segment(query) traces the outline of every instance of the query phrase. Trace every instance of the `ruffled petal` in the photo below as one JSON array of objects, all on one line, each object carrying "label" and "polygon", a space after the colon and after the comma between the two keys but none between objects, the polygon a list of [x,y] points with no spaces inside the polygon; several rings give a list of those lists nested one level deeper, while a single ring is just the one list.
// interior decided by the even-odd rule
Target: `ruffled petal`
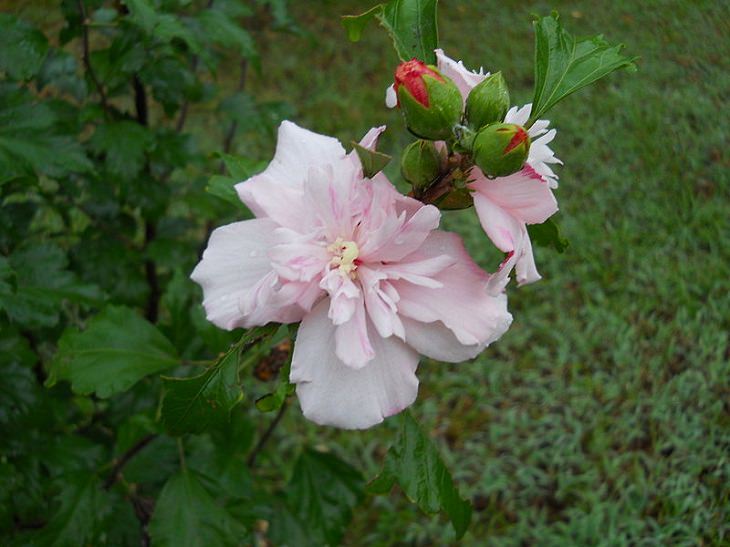
[{"label": "ruffled petal", "polygon": [[518,284],[522,285],[532,283],[541,279],[535,265],[531,243],[524,223],[515,218],[480,192],[474,192],[474,205],[481,224],[487,235],[498,248],[507,254],[507,258],[503,261],[498,270],[489,280],[488,289],[491,294],[497,294],[502,291],[508,282],[508,277],[512,269],[516,267]]},{"label": "ruffled petal", "polygon": [[302,227],[302,223],[308,224],[309,218],[305,209],[301,207],[302,199],[302,184],[308,172],[309,167],[334,163],[346,156],[345,150],[337,139],[315,133],[300,127],[290,121],[283,121],[279,127],[276,151],[273,160],[263,172],[235,186],[236,190],[240,198],[254,213],[257,217],[269,217],[277,221],[280,225],[295,228]]},{"label": "ruffled petal", "polygon": [[356,369],[347,366],[336,355],[335,328],[327,316],[328,303],[325,298],[302,321],[295,345],[290,377],[290,381],[297,384],[297,394],[304,416],[316,423],[350,429],[364,429],[382,422],[384,418],[400,412],[415,401],[418,389],[418,380],[415,374],[418,363],[418,354],[397,338],[384,339],[373,335],[371,343],[376,356],[364,368]]},{"label": "ruffled petal", "polygon": [[402,318],[405,331],[405,339],[407,344],[421,354],[439,361],[457,363],[472,359],[478,355],[484,348],[484,344],[466,345],[462,344],[456,337],[453,332],[440,321],[428,323],[424,323],[407,318]]},{"label": "ruffled petal", "polygon": [[540,175],[529,166],[525,166],[523,169],[511,175],[490,180],[486,178],[478,168],[471,169],[469,176],[473,181],[469,187],[482,195],[520,221],[529,224],[538,224],[544,222],[558,210],[557,202],[551,190]]},{"label": "ruffled petal", "polygon": [[[241,326],[251,326],[250,311],[261,311],[254,324],[264,324],[269,321],[297,321],[303,316],[304,310],[292,301],[275,301],[277,294],[277,278],[267,254],[268,249],[274,242],[274,232],[277,227],[276,223],[268,219],[254,219],[226,225],[214,230],[202,258],[190,277],[203,288],[205,308],[208,320],[220,327],[228,330]],[[251,310],[249,302],[256,302],[255,310]]]},{"label": "ruffled petal", "polygon": [[335,331],[336,353],[337,357],[346,365],[353,368],[358,369],[363,367],[374,358],[375,354],[371,343],[367,325],[364,302],[361,297],[355,304],[355,310],[351,318],[346,322],[337,326]]},{"label": "ruffled petal", "polygon": [[496,340],[508,329],[512,319],[506,308],[506,300],[488,294],[486,288],[490,276],[476,265],[467,252],[460,237],[455,234],[439,231],[434,231],[415,255],[419,255],[423,260],[448,255],[454,263],[433,276],[433,280],[442,286],[434,288],[414,284],[404,280],[393,281],[393,285],[400,297],[398,304],[399,314],[424,323],[440,321],[453,332],[459,342],[467,346],[488,344]]}]

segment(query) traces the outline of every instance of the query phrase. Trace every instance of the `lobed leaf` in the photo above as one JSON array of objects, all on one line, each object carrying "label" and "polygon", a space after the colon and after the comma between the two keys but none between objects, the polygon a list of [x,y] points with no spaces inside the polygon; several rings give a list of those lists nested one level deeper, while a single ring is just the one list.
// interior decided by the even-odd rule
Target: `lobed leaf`
[{"label": "lobed leaf", "polygon": [[364,481],[359,472],[333,454],[305,449],[296,462],[293,473],[286,490],[286,504],[289,514],[281,516],[294,521],[290,523],[275,520],[273,524],[272,536],[282,542],[290,539],[282,536],[282,529],[290,529],[292,524],[299,524],[293,528],[298,529],[307,540],[309,545],[339,545],[347,526],[352,518],[352,511],[359,504],[363,497]]},{"label": "lobed leaf", "polygon": [[394,484],[398,483],[409,498],[428,514],[443,511],[448,515],[458,538],[463,536],[470,524],[472,508],[469,502],[461,498],[450,473],[443,461],[434,443],[426,436],[410,413],[405,412],[400,415],[400,430],[397,439],[387,452],[382,473],[368,485],[368,491],[375,494],[388,493]]},{"label": "lobed leaf", "polygon": [[211,495],[207,492],[194,472],[187,470],[182,470],[167,481],[155,505],[155,509],[149,525],[149,532],[152,544],[161,547],[207,547],[217,545],[240,545],[242,536],[246,533],[245,528],[231,516],[225,508],[217,504]]},{"label": "lobed leaf", "polygon": [[635,70],[634,62],[639,57],[628,57],[621,54],[622,45],[612,46],[600,36],[577,39],[563,29],[556,12],[549,16],[540,18],[534,22],[535,34],[535,90],[531,115],[528,126],[565,97],[617,70],[624,68]]},{"label": "lobed leaf", "polygon": [[44,34],[28,23],[10,14],[4,13],[0,15],[0,72],[5,72],[10,78],[18,80],[26,80],[36,75],[41,67],[49,48],[48,42]]},{"label": "lobed leaf", "polygon": [[200,433],[229,421],[232,409],[243,400],[243,394],[239,379],[239,356],[264,339],[274,335],[279,325],[269,325],[249,330],[244,334],[239,342],[203,373],[195,377],[185,378],[163,377],[165,392],[161,409],[161,419],[167,431],[172,435],[178,436],[188,433]]},{"label": "lobed leaf", "polygon": [[436,59],[434,51],[438,46],[437,13],[437,0],[392,0],[386,3],[377,5],[360,15],[343,17],[342,23],[346,30],[351,41],[357,41],[361,38],[362,32],[367,25],[373,18],[377,18],[380,23],[390,35],[399,58],[404,61],[416,58],[430,64],[436,64]]},{"label": "lobed leaf", "polygon": [[128,389],[143,378],[176,365],[179,361],[174,348],[167,338],[153,325],[131,309],[120,306],[108,306],[90,321],[84,332],[71,327],[65,330],[59,341],[57,352],[51,363],[46,386],[53,386],[60,380],[70,381],[75,392],[82,394],[94,393],[102,399]]}]

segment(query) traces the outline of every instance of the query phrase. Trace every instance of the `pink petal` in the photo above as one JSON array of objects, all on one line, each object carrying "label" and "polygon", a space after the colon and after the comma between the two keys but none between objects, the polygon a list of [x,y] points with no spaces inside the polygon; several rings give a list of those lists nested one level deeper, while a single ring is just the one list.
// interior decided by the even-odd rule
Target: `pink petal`
[{"label": "pink petal", "polygon": [[384,418],[399,412],[414,402],[418,389],[418,380],[415,374],[418,363],[418,354],[396,338],[385,339],[374,335],[371,342],[376,357],[361,369],[352,369],[337,358],[335,351],[335,328],[327,316],[328,303],[325,298],[302,321],[295,345],[290,377],[290,381],[297,384],[297,393],[303,413],[307,418],[321,425],[329,425],[349,429],[364,429],[382,422]]},{"label": "pink petal", "polygon": [[337,326],[335,331],[336,353],[337,357],[347,366],[357,369],[361,368],[373,359],[375,355],[368,332],[364,303],[361,297],[355,304],[355,311],[351,318],[346,322]]},{"label": "pink petal", "polygon": [[334,138],[318,134],[302,128],[289,121],[283,121],[279,128],[276,151],[273,160],[262,173],[236,185],[236,189],[241,200],[259,217],[267,216],[275,220],[282,226],[299,227],[308,219],[306,212],[301,206],[302,185],[309,167],[333,163],[345,157],[345,151],[341,144]]},{"label": "pink petal", "polygon": [[[272,302],[276,292],[276,277],[267,254],[268,249],[274,242],[275,223],[267,219],[254,219],[226,225],[213,231],[202,259],[190,276],[204,289],[204,305],[208,319],[219,327],[229,330],[241,326],[250,326],[245,303],[252,299],[257,300],[263,315],[258,319],[262,325],[269,321],[285,320],[289,322],[299,320],[305,311],[292,302]],[[255,297],[266,295],[263,299]]]},{"label": "pink petal", "polygon": [[[361,248],[361,258],[365,261],[377,260],[378,261],[389,262],[401,260],[420,247],[431,231],[437,228],[440,221],[440,211],[432,205],[421,205],[407,221],[404,214],[399,223],[392,222],[384,224],[378,229],[369,233]],[[391,215],[391,219],[395,220],[395,215]]]},{"label": "pink petal", "polygon": [[452,80],[456,84],[460,91],[464,100],[468,97],[469,92],[489,75],[488,73],[470,71],[464,66],[462,61],[456,61],[445,55],[442,49],[436,49],[435,51],[437,58],[437,67],[440,72]]},{"label": "pink petal", "polygon": [[531,243],[524,223],[515,218],[480,192],[474,192],[474,205],[481,224],[488,236],[499,249],[508,254],[498,271],[489,279],[488,289],[491,294],[497,294],[503,290],[508,281],[509,274],[516,266],[518,283],[522,285],[534,282],[541,278],[535,266]]},{"label": "pink petal", "polygon": [[393,285],[400,296],[398,307],[400,315],[425,323],[440,321],[453,332],[459,342],[467,346],[488,344],[500,337],[507,329],[511,322],[511,315],[507,312],[505,299],[487,294],[486,287],[489,276],[475,264],[465,249],[460,238],[455,234],[434,230],[417,254],[424,259],[447,255],[454,260],[453,264],[433,276],[433,280],[440,284],[440,288],[431,288],[402,281],[394,281]]},{"label": "pink petal", "polygon": [[402,318],[405,331],[405,339],[407,344],[421,354],[440,361],[456,363],[465,361],[476,357],[484,348],[484,344],[465,345],[460,342],[449,328],[439,321],[429,323],[425,323],[406,318]]},{"label": "pink petal", "polygon": [[469,175],[474,182],[470,183],[470,188],[486,197],[493,203],[520,221],[529,224],[538,224],[543,222],[558,210],[557,202],[551,190],[540,175],[529,166],[525,166],[521,171],[506,177],[500,177],[493,180],[487,179],[478,168],[472,169]]}]

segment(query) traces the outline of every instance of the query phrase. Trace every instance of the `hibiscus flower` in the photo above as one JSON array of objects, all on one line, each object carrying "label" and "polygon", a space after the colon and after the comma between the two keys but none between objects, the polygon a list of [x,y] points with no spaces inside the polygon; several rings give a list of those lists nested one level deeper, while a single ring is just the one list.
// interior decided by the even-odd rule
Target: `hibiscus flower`
[{"label": "hibiscus flower", "polygon": [[[249,327],[270,322],[301,323],[295,344],[290,379],[295,386],[304,416],[319,424],[358,429],[370,427],[411,405],[417,396],[419,353],[442,361],[457,362],[472,358],[507,331],[512,319],[504,295],[490,295],[485,289],[490,277],[471,260],[458,235],[436,230],[441,216],[436,208],[401,195],[382,173],[365,179],[358,155],[346,152],[338,140],[311,132],[285,121],[279,128],[276,155],[265,171],[235,186],[239,196],[257,218],[226,225],[213,232],[202,259],[190,277],[202,286],[208,320],[223,328]],[[371,149],[384,128],[376,128],[367,134],[360,144]]]}]

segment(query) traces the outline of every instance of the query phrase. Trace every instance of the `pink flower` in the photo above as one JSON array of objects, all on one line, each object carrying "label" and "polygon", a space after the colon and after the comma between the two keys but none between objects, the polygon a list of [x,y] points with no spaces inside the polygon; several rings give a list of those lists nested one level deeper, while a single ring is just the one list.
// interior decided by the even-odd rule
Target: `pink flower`
[{"label": "pink flower", "polygon": [[[482,226],[488,236],[497,247],[507,254],[498,271],[489,281],[489,289],[494,294],[501,292],[509,280],[509,273],[515,268],[519,285],[535,282],[541,278],[535,266],[531,242],[525,225],[542,223],[559,209],[551,188],[557,188],[557,177],[548,164],[562,163],[548,146],[557,133],[555,129],[548,131],[549,120],[538,120],[527,130],[532,141],[525,167],[517,173],[504,177],[489,179],[475,166],[469,174],[473,181],[468,187],[473,191],[474,204]],[[446,76],[456,82],[465,101],[472,88],[489,75],[480,70],[479,74],[468,70],[461,61],[456,62],[448,57],[440,49],[436,51],[438,68]],[[505,116],[505,123],[525,125],[532,109],[529,103],[521,108],[512,107]]]},{"label": "pink flower", "polygon": [[[511,322],[504,295],[490,296],[485,289],[490,277],[468,257],[459,236],[436,230],[441,216],[436,208],[400,195],[381,172],[370,179],[364,178],[360,161],[354,153],[347,154],[337,140],[302,129],[290,122],[281,123],[275,157],[265,171],[236,186],[239,195],[257,218],[231,224],[214,230],[204,255],[191,277],[203,287],[207,318],[222,328],[248,327],[273,321],[287,323],[301,321],[294,350],[290,381],[297,384],[297,393],[304,415],[317,423],[347,428],[367,428],[406,408],[415,400],[419,384],[415,374],[420,353],[442,361],[459,362],[473,357],[507,330]],[[384,128],[372,129],[360,144],[371,148]]]}]

